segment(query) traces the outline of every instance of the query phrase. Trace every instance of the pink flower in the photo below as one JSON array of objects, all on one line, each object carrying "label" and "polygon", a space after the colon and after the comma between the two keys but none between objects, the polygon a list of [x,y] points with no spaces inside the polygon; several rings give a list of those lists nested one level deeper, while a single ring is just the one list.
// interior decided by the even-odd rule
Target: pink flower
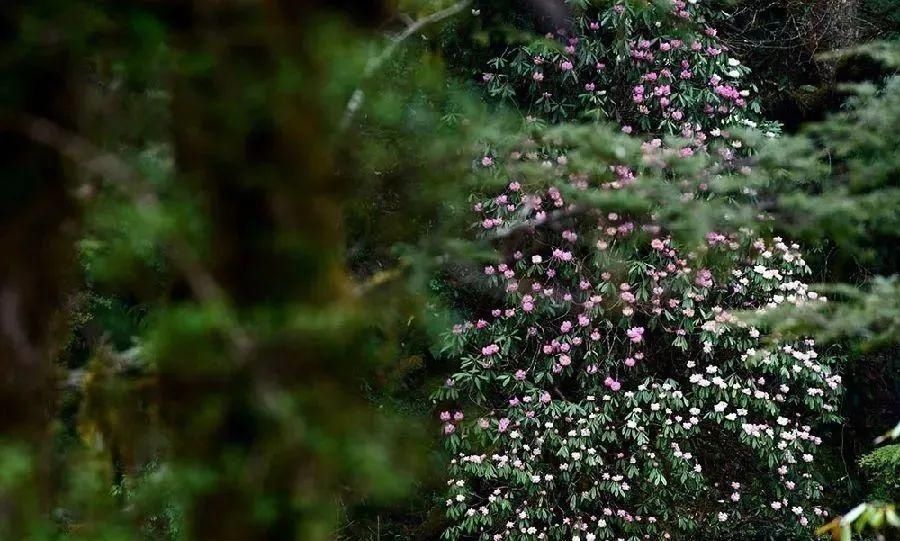
[{"label": "pink flower", "polygon": [[704,268],[699,270],[695,279],[696,284],[701,287],[708,288],[713,285],[712,274],[710,270]]},{"label": "pink flower", "polygon": [[482,348],[482,354],[486,356],[490,356],[495,354],[499,352],[499,346],[495,344],[490,344]]},{"label": "pink flower", "polygon": [[445,435],[449,435],[455,432],[456,427],[451,423],[446,423],[443,428],[443,431]]},{"label": "pink flower", "polygon": [[727,242],[726,237],[722,234],[714,231],[710,231],[712,232],[707,233],[706,238],[707,241],[710,246],[714,246],[718,244]]},{"label": "pink flower", "polygon": [[627,335],[633,343],[638,343],[642,341],[645,328],[641,327],[631,327],[626,332]]},{"label": "pink flower", "polygon": [[524,295],[522,301],[522,309],[527,312],[532,311],[534,307],[532,295]]},{"label": "pink flower", "polygon": [[716,85],[714,88],[714,92],[718,95],[727,99],[736,100],[741,99],[740,92],[735,88],[729,85]]},{"label": "pink flower", "polygon": [[522,381],[526,379],[527,375],[525,371],[520,369],[519,371],[518,369],[514,375],[514,378],[519,381]]},{"label": "pink flower", "polygon": [[567,333],[571,330],[572,326],[572,325],[571,321],[565,320],[561,325],[560,329],[562,333]]},{"label": "pink flower", "polygon": [[573,69],[573,65],[570,61],[566,60],[567,61],[563,61],[560,65],[560,69],[563,71],[568,71]]},{"label": "pink flower", "polygon": [[493,165],[493,158],[490,156],[484,156],[481,161],[482,166],[487,167],[489,167]]},{"label": "pink flower", "polygon": [[451,418],[451,413],[448,411],[442,411],[439,416],[440,420],[445,422],[450,420]]},{"label": "pink flower", "polygon": [[543,73],[537,71],[533,73],[532,77],[534,81],[539,82],[543,81],[544,77]]},{"label": "pink flower", "polygon": [[498,422],[498,431],[501,432],[505,432],[508,428],[510,424],[510,420],[507,418],[501,418]]}]

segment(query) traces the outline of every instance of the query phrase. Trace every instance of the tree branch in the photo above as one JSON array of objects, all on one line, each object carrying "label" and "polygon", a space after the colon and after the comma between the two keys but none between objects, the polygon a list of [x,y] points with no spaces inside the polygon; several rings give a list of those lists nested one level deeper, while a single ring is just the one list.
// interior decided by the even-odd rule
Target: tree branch
[{"label": "tree branch", "polygon": [[370,59],[365,65],[359,85],[354,91],[346,106],[340,129],[341,132],[348,127],[351,120],[361,106],[365,98],[362,86],[381,66],[387,59],[391,57],[400,44],[412,35],[428,25],[450,17],[460,12],[471,3],[471,0],[462,0],[444,9],[431,14],[411,23],[399,34],[393,37],[387,47],[378,55]]}]

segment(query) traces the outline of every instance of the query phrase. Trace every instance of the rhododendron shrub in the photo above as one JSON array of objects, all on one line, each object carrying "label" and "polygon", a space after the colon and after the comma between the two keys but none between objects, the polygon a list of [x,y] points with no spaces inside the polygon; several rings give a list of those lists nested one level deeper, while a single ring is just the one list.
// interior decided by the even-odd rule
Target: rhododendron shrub
[{"label": "rhododendron shrub", "polygon": [[[491,187],[505,182],[505,190],[487,188],[474,196],[475,229],[497,249],[496,261],[482,269],[491,300],[448,334],[447,349],[459,362],[459,368],[434,395],[447,445],[453,456],[449,467],[446,539],[744,539],[749,529],[761,527],[792,538],[806,536],[827,512],[816,504],[822,490],[815,468],[816,426],[835,421],[841,383],[833,358],[820,357],[812,340],[785,343],[749,325],[737,313],[824,302],[802,281],[809,270],[796,244],[765,236],[766,226],[706,232],[702,246],[681,240],[655,212],[614,212],[594,203],[613,193],[638,198],[644,171],[655,168],[690,201],[722,203],[707,192],[704,179],[743,168],[735,158],[746,152],[734,128],[761,128],[773,137],[778,127],[759,119],[751,96],[737,84],[746,69],[716,39],[709,12],[692,4],[615,4],[593,15],[579,10],[573,28],[495,58],[484,78],[492,93],[520,100],[530,113],[554,119],[584,116],[617,120],[626,133],[645,134],[640,158],[598,156],[590,174],[572,170],[564,147],[545,147],[481,157],[476,165]],[[694,161],[699,155],[706,169],[686,178],[671,160]]]}]

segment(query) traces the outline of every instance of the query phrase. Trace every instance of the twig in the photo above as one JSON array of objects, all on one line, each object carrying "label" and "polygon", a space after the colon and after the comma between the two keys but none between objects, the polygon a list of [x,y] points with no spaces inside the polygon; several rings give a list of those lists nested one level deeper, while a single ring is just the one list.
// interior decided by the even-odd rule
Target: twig
[{"label": "twig", "polygon": [[381,66],[394,52],[403,41],[426,26],[457,14],[470,4],[471,0],[463,0],[444,9],[431,14],[411,23],[399,34],[392,38],[387,47],[378,55],[369,59],[364,68],[359,85],[354,91],[346,106],[340,128],[341,132],[348,127],[351,120],[362,104],[365,98],[362,86]]}]

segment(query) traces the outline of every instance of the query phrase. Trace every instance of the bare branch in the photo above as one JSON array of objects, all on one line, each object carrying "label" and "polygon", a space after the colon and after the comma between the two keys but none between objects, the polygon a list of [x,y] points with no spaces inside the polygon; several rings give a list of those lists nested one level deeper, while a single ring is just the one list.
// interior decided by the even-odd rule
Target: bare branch
[{"label": "bare branch", "polygon": [[392,38],[387,47],[379,54],[371,58],[365,65],[361,78],[360,85],[353,93],[347,104],[340,128],[341,132],[347,128],[353,117],[364,101],[364,93],[361,87],[381,66],[387,59],[391,57],[399,45],[409,37],[428,25],[450,17],[460,12],[470,4],[472,0],[463,0],[444,9],[431,14],[411,23],[400,33]]}]

